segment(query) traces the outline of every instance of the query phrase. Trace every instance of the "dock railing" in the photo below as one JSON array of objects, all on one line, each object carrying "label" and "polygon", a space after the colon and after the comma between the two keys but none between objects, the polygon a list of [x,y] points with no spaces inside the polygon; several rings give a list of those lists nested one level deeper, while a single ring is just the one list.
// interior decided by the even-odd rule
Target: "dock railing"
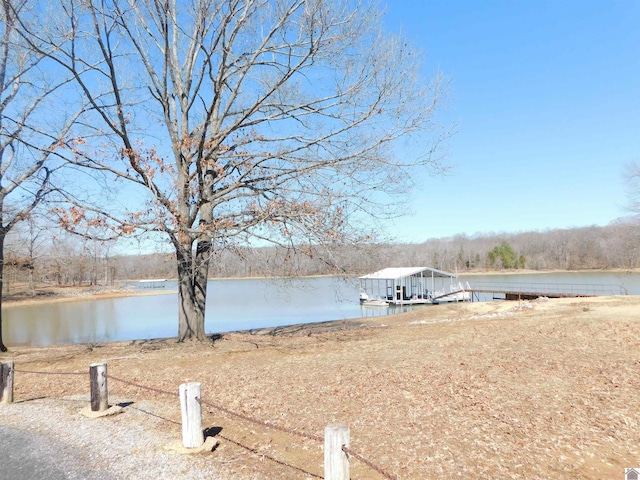
[{"label": "dock railing", "polygon": [[502,293],[560,297],[564,296],[569,297],[592,296],[626,295],[628,293],[622,285],[608,284],[577,284],[573,283],[521,282],[471,282],[471,291],[483,293]]}]

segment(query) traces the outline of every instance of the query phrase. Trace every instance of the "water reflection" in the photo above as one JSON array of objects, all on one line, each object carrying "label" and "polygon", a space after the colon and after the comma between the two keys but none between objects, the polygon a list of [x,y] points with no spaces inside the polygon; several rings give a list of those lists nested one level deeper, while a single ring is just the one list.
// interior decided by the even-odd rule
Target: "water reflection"
[{"label": "water reflection", "polygon": [[[56,303],[10,307],[3,308],[4,337],[7,345],[45,345],[65,343],[79,343],[175,337],[177,333],[178,305],[175,282],[166,286],[167,294],[92,300],[76,300]],[[238,330],[361,317],[357,283],[353,280],[345,281],[326,277],[292,281],[276,280],[210,280],[208,287],[207,314],[205,326],[208,333],[217,333]]]},{"label": "water reflection", "polygon": [[[439,308],[430,306],[376,307],[362,307],[359,303],[359,282],[355,279],[346,280],[326,277],[290,281],[261,279],[215,280],[209,282],[207,303],[206,332],[213,333],[354,318],[369,318],[404,312],[416,308]],[[3,308],[4,337],[6,345],[46,345],[66,343],[80,343],[175,337],[177,333],[178,294],[172,292],[163,295],[141,296],[96,300],[79,300],[38,305],[29,305]],[[621,285],[629,294],[640,294],[640,275],[621,273],[563,273],[557,274],[508,275],[500,276],[460,276],[472,285],[479,281],[595,283]],[[177,289],[175,283],[167,285],[166,291]]]},{"label": "water reflection", "polygon": [[112,301],[105,300],[101,301],[80,301],[8,308],[3,313],[5,338],[9,344],[47,345],[54,343],[81,343],[101,341],[117,338],[120,326],[120,322],[111,321],[117,315]]},{"label": "water reflection", "polygon": [[422,308],[428,308],[428,305],[391,305],[387,306],[361,306],[361,318],[369,318],[378,317],[402,313]]}]

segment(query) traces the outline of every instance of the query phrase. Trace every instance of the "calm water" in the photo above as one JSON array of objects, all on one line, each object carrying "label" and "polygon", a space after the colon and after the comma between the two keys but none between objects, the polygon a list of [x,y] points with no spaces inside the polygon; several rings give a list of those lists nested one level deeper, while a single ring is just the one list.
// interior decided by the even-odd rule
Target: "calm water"
[{"label": "calm water", "polygon": [[[358,302],[359,286],[357,279],[345,280],[324,277],[290,281],[276,280],[213,280],[209,282],[205,331],[212,333],[324,321],[377,316],[404,311],[411,307],[392,310],[385,308],[362,308]],[[173,337],[177,336],[177,292],[160,295],[77,301],[3,308],[3,332],[6,345],[43,345],[113,341]],[[459,278],[473,285],[477,283],[578,284],[604,285],[633,294],[640,294],[640,275],[613,273],[555,273],[547,274],[464,276]],[[168,283],[167,290],[175,290],[175,284]],[[412,308],[439,308],[436,306],[420,306]]]}]

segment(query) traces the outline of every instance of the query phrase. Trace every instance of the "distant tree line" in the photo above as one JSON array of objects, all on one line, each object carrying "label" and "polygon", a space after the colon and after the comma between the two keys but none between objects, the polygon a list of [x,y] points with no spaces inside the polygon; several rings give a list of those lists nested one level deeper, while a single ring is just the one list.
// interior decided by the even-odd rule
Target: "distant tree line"
[{"label": "distant tree line", "polygon": [[[470,236],[460,235],[446,238],[430,239],[422,243],[402,244],[395,243],[336,247],[331,253],[333,257],[329,264],[313,256],[277,247],[230,249],[219,252],[212,263],[211,276],[216,278],[361,274],[392,266],[428,266],[451,272],[461,272],[522,269],[539,270],[631,269],[640,267],[640,227],[633,221],[619,221],[609,225],[507,234],[490,233]],[[115,286],[127,281],[148,278],[177,278],[173,254],[156,253],[145,255],[113,255],[114,245],[62,234],[52,237],[44,232],[34,233],[34,229],[22,229],[12,236],[6,247],[4,291],[9,294],[18,287],[35,293],[36,288],[44,286]]]}]

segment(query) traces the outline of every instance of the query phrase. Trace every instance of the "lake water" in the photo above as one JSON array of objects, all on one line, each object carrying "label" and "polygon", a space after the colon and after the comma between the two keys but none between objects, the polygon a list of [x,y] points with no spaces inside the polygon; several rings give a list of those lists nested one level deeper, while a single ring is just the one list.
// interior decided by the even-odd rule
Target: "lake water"
[{"label": "lake water", "polygon": [[[401,312],[413,308],[439,308],[435,306],[406,307],[391,309],[382,307],[366,308],[359,304],[359,283],[357,279],[342,279],[327,277],[292,280],[243,279],[237,280],[211,280],[208,285],[207,308],[205,327],[208,333],[214,333],[315,322],[377,316]],[[175,337],[177,333],[178,294],[174,291],[168,294],[93,300],[84,300],[3,308],[3,331],[5,343],[9,346],[24,345],[45,345]],[[547,273],[543,274],[477,275],[460,276],[460,280],[469,282],[473,286],[482,284],[573,285],[591,285],[615,293],[640,294],[640,275],[621,273]],[[166,291],[176,290],[175,283],[167,282]]]}]

